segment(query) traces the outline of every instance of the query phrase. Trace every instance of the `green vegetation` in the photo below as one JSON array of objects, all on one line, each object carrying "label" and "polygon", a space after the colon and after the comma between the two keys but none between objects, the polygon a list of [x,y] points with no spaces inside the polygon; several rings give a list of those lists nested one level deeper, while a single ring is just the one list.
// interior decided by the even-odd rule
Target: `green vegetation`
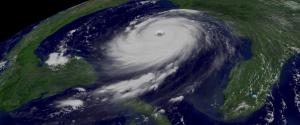
[{"label": "green vegetation", "polygon": [[66,88],[78,85],[92,84],[96,79],[95,73],[92,66],[83,60],[71,59],[71,61],[63,67],[60,67],[59,70],[51,70],[48,66],[43,66],[39,67],[40,60],[35,56],[34,51],[40,44],[43,40],[67,24],[82,16],[89,14],[101,9],[113,6],[118,5],[126,1],[127,0],[92,0],[59,13],[56,15],[40,23],[35,29],[25,36],[15,48],[9,53],[8,58],[12,63],[8,70],[7,70],[2,74],[0,76],[0,110],[10,111],[34,99],[41,97],[42,93],[48,96],[63,90]]},{"label": "green vegetation", "polygon": [[[146,103],[138,100],[131,100],[133,101],[126,102],[124,105],[134,110],[134,112],[140,113],[141,115],[145,115],[144,116],[149,118],[149,120],[153,121],[155,124],[160,125],[171,125],[171,124],[167,117],[163,115],[163,114],[156,111],[155,112],[155,108],[149,104]],[[136,124],[134,120],[127,123],[130,125],[134,125]]]},{"label": "green vegetation", "polygon": [[[285,0],[272,0],[268,1],[254,0],[170,0],[182,8],[206,11],[212,15],[228,23],[233,29],[238,36],[246,36],[252,40],[252,51],[253,55],[252,59],[240,63],[231,73],[228,85],[224,92],[225,96],[225,103],[219,110],[224,113],[225,119],[230,120],[240,117],[244,117],[261,107],[264,103],[267,96],[270,91],[272,86],[278,79],[283,64],[293,55],[300,52],[300,30],[298,29],[300,24],[300,10],[295,7],[291,7],[287,5]],[[300,3],[300,0],[294,1]]]},{"label": "green vegetation", "polygon": [[[17,65],[10,70],[4,75],[0,77],[6,80],[2,86],[1,85],[0,92],[1,102],[0,104],[1,108],[10,110],[15,108],[27,101],[34,99],[41,96],[43,94],[50,95],[57,92],[69,87],[82,84],[91,84],[96,79],[95,74],[92,67],[85,61],[81,60],[72,59],[69,63],[62,67],[60,67],[56,70],[52,70],[46,66],[42,67],[37,67],[36,61],[31,64]],[[17,71],[14,70],[18,70],[18,74],[10,74]]]}]

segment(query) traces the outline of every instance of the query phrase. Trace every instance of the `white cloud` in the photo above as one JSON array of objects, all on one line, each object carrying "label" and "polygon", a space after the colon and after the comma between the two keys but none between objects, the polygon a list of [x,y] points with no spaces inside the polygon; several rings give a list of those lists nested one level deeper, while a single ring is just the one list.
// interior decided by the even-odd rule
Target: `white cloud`
[{"label": "white cloud", "polygon": [[84,104],[85,103],[81,100],[77,99],[69,99],[65,100],[59,101],[57,103],[57,106],[55,107],[60,108],[72,108],[70,109],[75,110],[83,106]]},{"label": "white cloud", "polygon": [[4,69],[7,63],[7,61],[0,61],[0,70]]},{"label": "white cloud", "polygon": [[172,98],[168,101],[172,103],[178,102],[181,102],[184,98],[184,96],[179,96],[177,97]]},{"label": "white cloud", "polygon": [[64,54],[60,53],[57,53],[55,52],[50,54],[48,59],[45,63],[49,65],[50,66],[54,66],[65,65],[69,60],[69,58],[62,55]]}]

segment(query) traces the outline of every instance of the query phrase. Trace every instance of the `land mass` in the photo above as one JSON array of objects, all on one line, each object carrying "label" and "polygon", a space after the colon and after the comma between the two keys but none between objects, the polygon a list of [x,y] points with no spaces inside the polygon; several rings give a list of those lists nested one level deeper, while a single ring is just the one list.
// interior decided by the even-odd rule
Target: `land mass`
[{"label": "land mass", "polygon": [[225,119],[230,120],[247,116],[261,107],[264,103],[271,90],[272,86],[278,81],[280,72],[283,66],[290,57],[300,52],[300,32],[298,28],[300,25],[300,1],[284,1],[272,0],[268,1],[254,0],[243,1],[239,0],[171,0],[181,8],[190,9],[194,9],[207,12],[216,17],[224,21],[231,26],[237,36],[243,36],[251,39],[252,45],[251,52],[252,50],[253,57],[249,60],[241,62],[237,65],[231,73],[228,85],[224,91],[225,99],[225,104],[219,109],[224,115]]}]

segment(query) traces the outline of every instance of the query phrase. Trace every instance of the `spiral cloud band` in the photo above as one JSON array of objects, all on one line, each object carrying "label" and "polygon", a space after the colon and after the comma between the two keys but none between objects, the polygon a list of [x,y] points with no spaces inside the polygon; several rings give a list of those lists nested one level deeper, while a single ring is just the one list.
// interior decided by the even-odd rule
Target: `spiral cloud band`
[{"label": "spiral cloud band", "polygon": [[[191,104],[204,112],[211,113],[215,105],[222,104],[223,88],[226,84],[230,70],[237,62],[244,58],[242,46],[245,42],[238,37],[234,36],[229,28],[226,24],[204,12],[194,10],[176,9],[177,7],[167,1],[162,1],[152,1],[144,2],[132,1],[120,6],[103,10],[79,19],[71,23],[45,39],[35,52],[38,57],[50,68],[57,66],[59,67],[55,71],[59,70],[61,66],[71,61],[81,60],[85,61],[93,67],[93,72],[97,79],[93,82],[91,86],[77,88],[65,91],[44,101],[33,103],[22,109],[23,117],[30,112],[35,119],[44,119],[61,117],[60,112],[72,113],[72,115],[66,115],[65,119],[91,117],[91,115],[81,115],[84,114],[94,113],[95,119],[104,118],[123,112],[123,102],[133,99],[139,99],[156,107],[161,107],[171,114],[173,107],[179,102],[183,102]],[[37,107],[37,109],[43,109],[51,107],[49,111],[38,110],[32,111],[32,107]],[[80,110],[80,113],[72,112],[74,110]],[[124,111],[129,108],[125,106]],[[71,107],[71,110],[65,107]]]},{"label": "spiral cloud band", "polygon": [[108,43],[108,50],[107,54],[114,61],[113,66],[118,67],[118,69],[125,71],[138,70],[146,69],[152,67],[156,67],[161,66],[164,64],[173,62],[175,58],[178,63],[185,60],[194,50],[198,48],[198,43],[199,32],[203,32],[197,22],[183,17],[178,17],[174,16],[166,18],[167,14],[184,13],[189,13],[187,14],[193,13],[187,10],[174,10],[161,13],[159,16],[147,19],[143,19],[142,18],[143,22],[136,24],[131,24],[134,26],[128,27],[127,31],[115,37],[112,41]]},{"label": "spiral cloud band", "polygon": [[[222,43],[214,43],[212,32],[219,32],[217,31],[210,31],[215,27],[207,27],[209,22],[202,22],[203,20],[199,19],[203,13],[195,10],[177,9],[166,11],[150,16],[137,19],[131,22],[124,32],[116,35],[111,41],[107,42],[105,54],[110,61],[105,67],[109,74],[117,75],[138,72],[142,72],[141,75],[137,75],[132,78],[108,85],[100,88],[97,92],[102,94],[109,93],[113,95],[117,98],[133,97],[141,95],[145,92],[157,89],[161,83],[163,83],[165,78],[175,73],[181,65],[187,61],[192,59],[202,53],[204,53],[209,49],[221,45],[226,44],[226,41],[217,41]],[[219,68],[224,61],[225,52],[219,55],[215,60],[212,60],[212,70],[215,68]],[[233,53],[234,49],[227,42],[227,52]]]},{"label": "spiral cloud band", "polygon": [[[239,39],[232,35],[225,24],[201,11],[182,9],[175,9],[157,10],[156,6],[151,5],[157,3],[149,3],[150,10],[145,11],[133,10],[122,15],[114,16],[114,11],[108,11],[102,15],[99,12],[99,18],[90,17],[79,21],[80,26],[74,29],[64,29],[62,32],[68,31],[64,35],[56,36],[55,34],[45,40],[36,52],[39,57],[47,63],[53,53],[58,53],[61,58],[66,59],[73,57],[81,57],[89,62],[93,65],[97,72],[99,79],[96,83],[97,87],[92,93],[99,97],[106,98],[121,99],[142,96],[151,91],[155,91],[162,94],[177,85],[176,93],[186,93],[194,89],[208,79],[214,79],[210,76],[215,76],[226,63],[233,62],[232,57],[240,54],[236,49],[241,43]],[[176,81],[170,81],[168,77],[176,77]],[[148,6],[148,4],[143,4],[143,6]],[[73,23],[77,27],[77,22]],[[150,95],[155,97],[155,94]],[[103,16],[106,20],[101,18]],[[128,16],[128,18],[122,18]]]}]

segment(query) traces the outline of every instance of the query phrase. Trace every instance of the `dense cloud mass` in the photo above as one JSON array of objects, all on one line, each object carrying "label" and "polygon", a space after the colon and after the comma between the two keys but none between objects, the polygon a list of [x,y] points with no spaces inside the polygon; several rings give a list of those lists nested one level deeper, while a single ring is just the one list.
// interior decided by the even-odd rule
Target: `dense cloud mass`
[{"label": "dense cloud mass", "polygon": [[[117,76],[129,74],[136,74],[129,79],[112,84],[101,88],[98,92],[115,94],[115,97],[121,98],[124,97],[133,97],[142,94],[147,91],[157,89],[162,82],[170,75],[175,74],[180,67],[184,64],[196,59],[202,55],[206,55],[207,52],[214,51],[215,54],[211,55],[212,58],[202,61],[209,61],[210,65],[207,69],[206,73],[197,75],[208,75],[219,70],[224,63],[234,54],[235,50],[233,44],[235,39],[229,38],[232,36],[225,36],[218,28],[224,28],[217,24],[218,22],[212,18],[207,18],[205,14],[201,12],[193,10],[184,10],[176,9],[158,13],[153,15],[139,18],[132,21],[128,27],[126,27],[124,31],[116,35],[104,45],[104,52],[105,57],[103,62],[109,62],[107,63],[102,63],[101,67],[103,67],[102,71],[111,76]],[[193,64],[186,68],[191,68],[202,65]],[[196,80],[193,82],[200,82],[195,79],[188,79],[191,80]],[[195,75],[190,72],[190,76]]]}]

